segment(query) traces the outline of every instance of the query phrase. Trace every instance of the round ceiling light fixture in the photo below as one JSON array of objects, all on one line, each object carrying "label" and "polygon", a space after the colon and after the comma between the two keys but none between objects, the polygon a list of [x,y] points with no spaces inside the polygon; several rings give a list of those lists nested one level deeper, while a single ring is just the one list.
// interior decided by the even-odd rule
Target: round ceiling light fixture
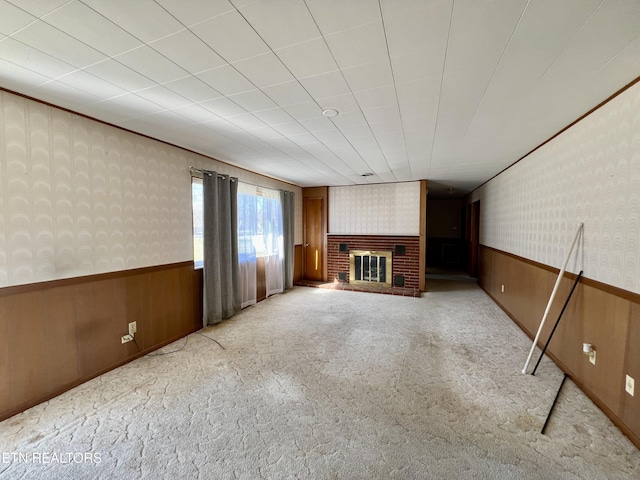
[{"label": "round ceiling light fixture", "polygon": [[329,108],[331,109],[326,109],[322,111],[322,115],[326,117],[331,118],[338,116],[339,113],[338,110]]}]

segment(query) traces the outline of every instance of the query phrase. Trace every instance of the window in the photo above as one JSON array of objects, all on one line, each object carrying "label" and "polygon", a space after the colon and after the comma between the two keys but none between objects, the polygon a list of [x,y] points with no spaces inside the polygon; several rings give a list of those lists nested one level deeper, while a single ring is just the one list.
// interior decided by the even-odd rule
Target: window
[{"label": "window", "polygon": [[238,241],[240,261],[242,262],[244,256],[257,257],[282,254],[282,212],[280,199],[278,191],[246,184],[239,182],[238,197]]},{"label": "window", "polygon": [[192,177],[192,199],[193,221],[193,237],[194,259],[194,266],[197,268],[203,268],[203,183],[201,178]]}]

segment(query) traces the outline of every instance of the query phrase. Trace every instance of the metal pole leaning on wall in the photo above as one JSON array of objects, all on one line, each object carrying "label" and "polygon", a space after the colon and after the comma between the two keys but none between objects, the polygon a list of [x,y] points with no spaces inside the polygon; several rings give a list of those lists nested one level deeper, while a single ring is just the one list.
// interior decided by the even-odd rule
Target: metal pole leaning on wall
[{"label": "metal pole leaning on wall", "polygon": [[584,272],[581,270],[574,283],[555,324],[543,349],[539,358],[531,374],[531,375],[535,375],[538,367],[545,353],[556,330],[561,319],[576,288]]},{"label": "metal pole leaning on wall", "polygon": [[552,304],[569,261],[575,245],[584,225],[583,223],[579,223],[579,224],[563,265],[560,271],[546,308],[530,351],[522,372],[523,374],[527,374],[527,369],[530,362],[548,315]]}]

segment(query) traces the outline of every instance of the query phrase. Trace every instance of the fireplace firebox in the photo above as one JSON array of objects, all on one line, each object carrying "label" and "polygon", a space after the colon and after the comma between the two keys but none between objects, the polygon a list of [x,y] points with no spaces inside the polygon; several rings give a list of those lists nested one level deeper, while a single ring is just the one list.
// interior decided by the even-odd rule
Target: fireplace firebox
[{"label": "fireplace firebox", "polygon": [[392,282],[392,252],[388,251],[350,251],[350,259],[349,282],[356,284],[375,284],[390,287]]}]

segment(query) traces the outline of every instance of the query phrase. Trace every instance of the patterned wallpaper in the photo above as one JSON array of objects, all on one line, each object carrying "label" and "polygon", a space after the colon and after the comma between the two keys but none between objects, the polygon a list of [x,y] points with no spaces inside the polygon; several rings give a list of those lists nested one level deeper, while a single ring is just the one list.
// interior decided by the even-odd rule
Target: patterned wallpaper
[{"label": "patterned wallpaper", "polygon": [[296,242],[301,243],[301,189],[264,177],[137,135],[5,92],[0,92],[0,287],[192,260],[191,180],[188,165],[210,169],[237,176],[246,181],[275,188],[284,188],[296,192]]},{"label": "patterned wallpaper", "polygon": [[570,271],[578,272],[582,265],[586,277],[640,294],[640,84],[636,84],[566,131],[474,192],[473,200],[481,199],[481,243],[492,247],[559,268],[563,263],[579,222],[584,222],[584,239],[569,264]]},{"label": "patterned wallpaper", "polygon": [[373,234],[384,235],[388,234],[411,235],[420,235],[420,182],[408,182],[406,183],[382,184],[336,187],[329,187],[329,234]]}]

